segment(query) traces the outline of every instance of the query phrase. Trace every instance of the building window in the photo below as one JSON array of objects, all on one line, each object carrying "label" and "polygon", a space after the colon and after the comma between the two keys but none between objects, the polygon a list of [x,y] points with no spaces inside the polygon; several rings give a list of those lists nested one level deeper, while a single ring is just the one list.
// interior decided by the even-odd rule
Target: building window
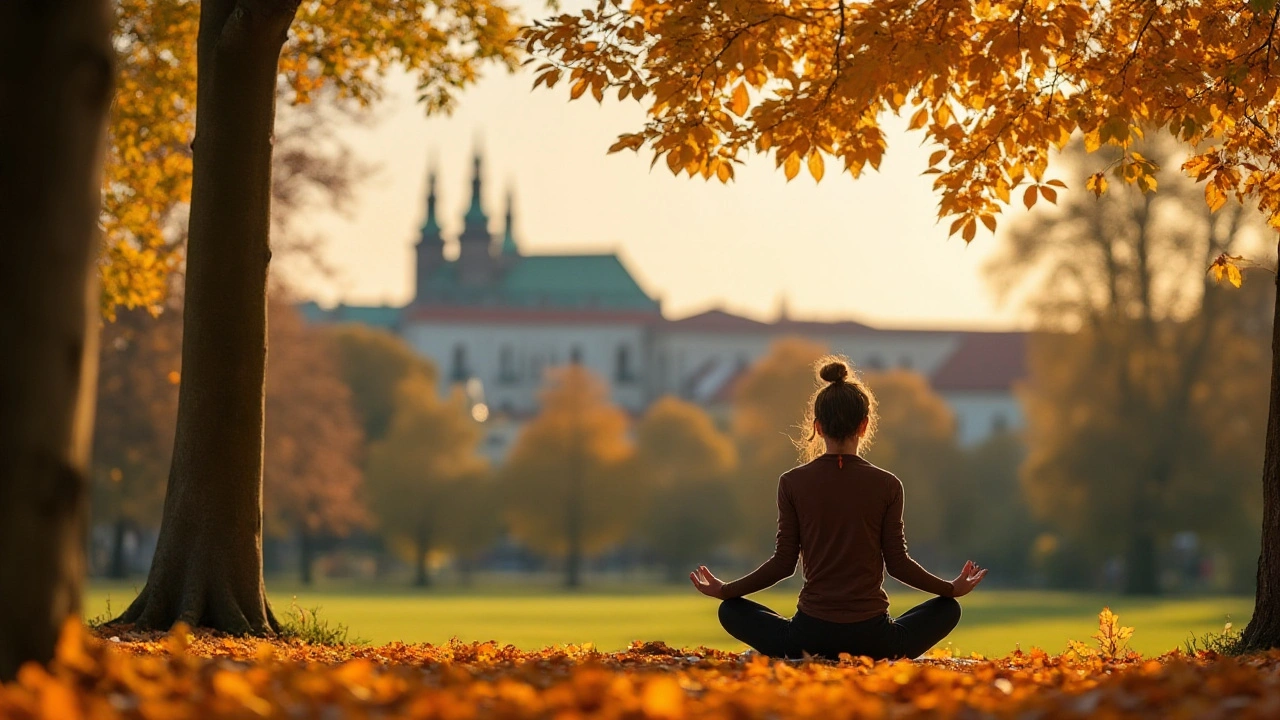
[{"label": "building window", "polygon": [[453,349],[453,354],[451,372],[451,379],[455,382],[462,382],[467,380],[471,375],[467,363],[466,350],[465,346],[461,344],[456,344]]},{"label": "building window", "polygon": [[517,382],[518,377],[516,367],[514,349],[509,345],[503,345],[500,350],[499,355],[499,381],[508,384]]},{"label": "building window", "polygon": [[629,346],[622,345],[617,348],[616,361],[615,380],[620,383],[632,382],[634,379],[634,371],[632,365],[631,355]]},{"label": "building window", "polygon": [[571,347],[570,354],[570,363],[574,365],[580,365],[583,361],[583,352],[581,346],[575,345]]}]

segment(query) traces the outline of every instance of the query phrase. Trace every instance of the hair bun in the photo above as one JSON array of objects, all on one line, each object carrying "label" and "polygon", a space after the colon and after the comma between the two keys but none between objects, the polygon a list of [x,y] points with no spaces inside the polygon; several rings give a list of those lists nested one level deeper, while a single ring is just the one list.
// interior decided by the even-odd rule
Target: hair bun
[{"label": "hair bun", "polygon": [[847,365],[843,362],[831,362],[824,365],[819,372],[819,377],[823,380],[830,383],[837,383],[842,382],[848,377],[849,369]]}]

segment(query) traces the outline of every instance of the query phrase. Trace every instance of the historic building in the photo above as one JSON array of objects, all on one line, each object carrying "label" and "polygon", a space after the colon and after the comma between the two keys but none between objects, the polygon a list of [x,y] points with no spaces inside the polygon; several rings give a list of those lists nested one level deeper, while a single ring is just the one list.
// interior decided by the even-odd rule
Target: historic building
[{"label": "historic building", "polygon": [[1021,427],[1023,418],[1012,387],[1025,373],[1025,335],[1018,333],[878,329],[856,322],[810,322],[784,317],[775,322],[762,322],[716,310],[673,321],[663,316],[659,302],[642,289],[616,254],[526,255],[519,249],[509,195],[501,234],[494,234],[483,202],[482,159],[474,157],[470,204],[456,240],[456,257],[449,259],[438,218],[435,172],[429,178],[425,220],[416,247],[415,298],[405,307],[302,306],[309,319],[318,322],[360,322],[393,330],[438,366],[442,385],[466,387],[488,429],[487,452],[496,459],[504,455],[523,421],[536,412],[544,368],[567,363],[582,364],[609,383],[615,403],[637,414],[660,395],[675,394],[715,410],[723,410],[737,378],[780,337],[800,336],[819,341],[866,369],[909,368],[924,374],[956,413],[961,443],[977,443],[993,432]]}]

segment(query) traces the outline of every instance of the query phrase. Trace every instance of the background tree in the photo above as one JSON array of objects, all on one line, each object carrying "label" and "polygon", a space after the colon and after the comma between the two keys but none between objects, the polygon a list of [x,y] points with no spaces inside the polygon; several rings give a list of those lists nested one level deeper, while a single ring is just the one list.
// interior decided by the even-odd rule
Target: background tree
[{"label": "background tree", "polygon": [[[371,0],[334,7],[268,0],[204,0],[200,3],[195,61],[198,79],[195,94],[179,98],[183,110],[194,107],[196,134],[193,144],[191,197],[185,279],[183,369],[173,463],[157,549],[146,587],[118,620],[149,628],[164,628],[179,620],[236,633],[269,633],[278,627],[264,596],[261,564],[263,400],[266,354],[266,286],[269,249],[271,170],[276,91],[282,75],[300,101],[329,83],[352,98],[372,98],[388,65],[400,65],[417,74],[429,109],[446,106],[452,89],[472,79],[477,58],[509,58],[510,27],[504,7],[486,2],[414,2]],[[163,46],[138,47],[139,38],[125,33],[118,41],[125,52],[163,58],[164,62],[190,57],[188,48],[166,57]],[[164,16],[140,12],[129,20],[138,24]]]},{"label": "background tree", "polygon": [[731,438],[721,432],[700,407],[673,397],[662,397],[653,403],[637,426],[635,468],[638,483],[648,496],[640,532],[646,545],[666,567],[668,580],[682,580],[689,570],[730,536],[736,526],[735,505],[731,483],[737,464],[737,452]]},{"label": "background tree", "polygon": [[180,312],[167,312],[156,317],[140,309],[120,312],[116,320],[103,326],[96,408],[98,421],[94,439],[92,514],[95,520],[110,522],[113,528],[107,575],[117,579],[126,577],[130,571],[125,545],[128,534],[158,527],[173,439],[180,374],[181,330]]},{"label": "background tree", "polygon": [[465,397],[458,393],[447,400],[438,399],[433,383],[420,374],[411,374],[402,382],[397,394],[399,402],[386,436],[371,447],[367,473],[370,502],[382,530],[394,539],[406,540],[413,548],[414,584],[423,588],[430,584],[429,557],[432,550],[452,547],[468,554],[476,549],[478,530],[486,524],[470,516],[475,513],[496,514],[492,507],[481,507],[470,499],[486,496],[484,480],[488,464],[476,453],[482,434],[479,425],[472,420]]},{"label": "background tree", "polygon": [[[1082,0],[1032,4],[1019,0],[919,5],[888,0],[855,3],[808,0],[787,4],[645,0],[628,4],[601,0],[591,7],[536,23],[525,35],[526,46],[547,58],[534,84],[569,83],[571,97],[617,95],[649,102],[644,127],[621,137],[612,150],[651,148],[673,171],[730,181],[735,163],[747,152],[771,153],[790,179],[805,165],[816,180],[823,178],[828,157],[856,177],[867,167],[878,168],[886,146],[882,119],[908,111],[908,126],[938,148],[928,160],[940,198],[939,217],[951,220],[950,233],[974,240],[979,224],[994,230],[999,212],[1017,194],[1028,207],[1042,198],[1053,202],[1064,183],[1046,176],[1051,150],[1061,149],[1078,132],[1091,152],[1105,145],[1118,149],[1118,157],[1099,159],[1085,185],[1096,194],[1106,192],[1108,175],[1146,191],[1156,189],[1158,166],[1132,147],[1148,131],[1166,132],[1194,153],[1181,167],[1204,186],[1208,207],[1219,210],[1230,197],[1255,199],[1274,227],[1280,225],[1280,97],[1272,69],[1273,39],[1280,10],[1275,0],[1100,4]],[[1273,304],[1271,385],[1263,478],[1263,529],[1255,613],[1244,635],[1249,648],[1280,647],[1280,321],[1280,298]],[[1274,262],[1275,237],[1271,237],[1266,261]]]},{"label": "background tree", "polygon": [[96,290],[92,268],[98,244],[99,187],[107,112],[113,89],[114,55],[110,39],[110,5],[100,0],[72,0],[52,4],[39,0],[17,0],[0,4],[0,150],[0,214],[5,221],[6,257],[0,268],[0,346],[4,347],[0,368],[0,682],[12,679],[24,661],[48,662],[64,622],[80,615],[97,360]]},{"label": "background tree", "polygon": [[[1099,562],[1117,552],[1125,557],[1126,590],[1147,595],[1160,591],[1158,552],[1174,529],[1208,530],[1202,509],[1207,489],[1229,490],[1226,506],[1239,511],[1250,472],[1226,478],[1221,471],[1240,463],[1206,455],[1217,427],[1204,425],[1205,393],[1263,394],[1258,342],[1237,331],[1233,298],[1210,286],[1203,270],[1219,255],[1239,253],[1261,234],[1260,221],[1234,201],[1213,214],[1200,200],[1192,182],[1172,172],[1159,175],[1160,191],[1147,193],[1124,187],[1097,198],[1073,195],[1054,213],[1035,213],[1013,227],[990,265],[993,277],[1007,290],[1037,287],[1032,307],[1047,328],[1079,328],[1075,334],[1039,338],[1040,348],[1032,353],[1032,378],[1024,398],[1029,412],[1031,451],[1024,471],[1029,493],[1040,514]],[[1145,153],[1164,166],[1176,165],[1177,149],[1171,141],[1147,144]],[[1071,144],[1062,164],[1083,182],[1084,146]],[[1259,439],[1264,435],[1260,416],[1244,414]],[[1216,386],[1206,385],[1216,367]],[[1223,373],[1223,362],[1240,362]],[[1232,392],[1225,384],[1245,386]]]},{"label": "background tree", "polygon": [[352,393],[340,376],[330,338],[317,329],[306,327],[296,309],[284,299],[271,300],[269,341],[272,357],[267,376],[264,475],[264,507],[267,530],[278,535],[293,534],[298,541],[300,578],[304,584],[311,584],[318,540],[325,534],[344,534],[367,520],[361,494],[363,435],[352,405]]},{"label": "background tree", "polygon": [[878,427],[869,447],[861,453],[868,461],[886,468],[901,479],[906,491],[905,513],[909,541],[923,559],[954,563],[957,559],[948,546],[954,537],[947,526],[950,502],[963,493],[955,471],[960,463],[960,452],[955,441],[955,419],[948,405],[931,388],[926,378],[916,372],[902,370],[862,374],[877,398],[879,418]]},{"label": "background tree", "polygon": [[823,345],[797,338],[785,338],[774,342],[767,354],[750,367],[734,388],[731,431],[739,452],[742,469],[735,484],[739,523],[739,541],[752,552],[769,552],[773,546],[777,519],[776,488],[781,474],[799,464],[794,438],[808,435],[809,429],[798,427],[805,413],[805,404],[817,386],[814,363],[827,352]]},{"label": "background tree", "polygon": [[371,443],[381,440],[386,436],[401,399],[400,388],[413,375],[429,386],[436,385],[437,371],[431,361],[419,355],[402,339],[388,332],[357,324],[344,324],[326,327],[322,331],[331,338],[343,379],[352,391],[353,402],[364,429],[365,438]]},{"label": "background tree", "polygon": [[607,386],[585,368],[574,365],[549,370],[538,414],[523,428],[499,475],[513,531],[520,539],[545,552],[564,554],[566,587],[576,587],[582,584],[582,566],[586,554],[626,535],[627,520],[640,492],[624,470],[634,451],[628,438],[628,420],[624,412],[609,401]]},{"label": "background tree", "polygon": [[993,570],[993,578],[1001,583],[1024,584],[1030,579],[1031,549],[1042,528],[1033,515],[1021,482],[1020,469],[1026,455],[1024,439],[1010,432],[1001,432],[993,435],[977,446],[964,449],[957,466],[948,470],[941,476],[946,484],[944,522],[947,540],[942,546],[942,560],[955,564],[971,558]]}]

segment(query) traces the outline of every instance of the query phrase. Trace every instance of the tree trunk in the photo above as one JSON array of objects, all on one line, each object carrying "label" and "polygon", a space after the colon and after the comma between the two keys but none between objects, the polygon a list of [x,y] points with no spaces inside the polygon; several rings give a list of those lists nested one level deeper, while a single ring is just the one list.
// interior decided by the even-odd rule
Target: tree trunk
[{"label": "tree trunk", "polygon": [[82,580],[86,570],[87,480],[95,395],[98,292],[95,269],[106,122],[112,86],[111,5],[104,0],[5,0],[0,3],[0,201],[5,258],[0,264],[0,463],[0,682],[12,679],[24,661],[48,662],[63,624],[81,613]]},{"label": "tree trunk", "polygon": [[426,588],[432,585],[428,565],[430,546],[430,531],[425,525],[419,527],[415,540],[415,574],[414,587]]},{"label": "tree trunk", "polygon": [[178,621],[235,634],[267,634],[279,629],[264,594],[261,545],[264,388],[266,353],[266,287],[269,257],[272,138],[279,56],[299,0],[202,0],[197,48],[198,84],[184,312],[183,368],[174,451],[159,538],[146,586],[119,621],[148,629],[166,629]]},{"label": "tree trunk", "polygon": [[303,585],[308,586],[313,585],[313,569],[315,557],[315,538],[309,529],[303,525],[299,531],[300,580]]},{"label": "tree trunk", "polygon": [[1159,578],[1159,567],[1155,534],[1147,528],[1134,529],[1130,535],[1125,567],[1126,572],[1125,593],[1129,595],[1150,596],[1160,594]]},{"label": "tree trunk", "polygon": [[111,551],[111,557],[108,569],[107,576],[112,579],[126,579],[129,574],[129,565],[124,546],[130,524],[123,518],[118,518],[114,524]]},{"label": "tree trunk", "polygon": [[1243,632],[1243,644],[1246,649],[1259,650],[1280,647],[1280,292],[1277,292],[1273,319],[1272,342],[1273,359],[1270,389],[1269,413],[1265,443],[1265,455],[1262,482],[1263,517],[1254,614]]}]

